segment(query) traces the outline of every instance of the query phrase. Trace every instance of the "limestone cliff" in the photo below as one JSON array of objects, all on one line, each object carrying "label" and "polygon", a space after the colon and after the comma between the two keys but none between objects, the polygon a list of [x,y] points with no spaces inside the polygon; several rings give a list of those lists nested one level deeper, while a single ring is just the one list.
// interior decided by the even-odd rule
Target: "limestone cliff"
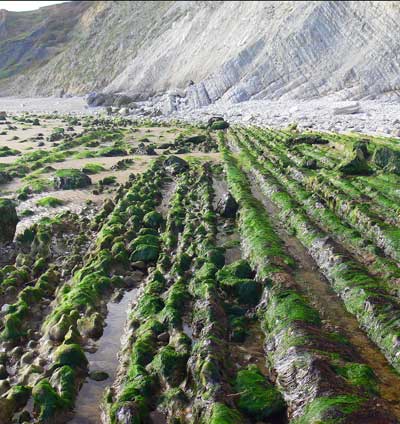
[{"label": "limestone cliff", "polygon": [[[400,85],[400,4],[396,2],[338,2],[334,1],[274,2],[189,1],[179,2],[166,1],[146,2],[74,2],[41,9],[42,20],[39,29],[45,33],[58,22],[64,30],[64,37],[58,37],[53,49],[48,47],[45,54],[39,49],[3,60],[4,46],[10,46],[10,38],[20,40],[23,50],[35,35],[21,23],[39,11],[14,14],[0,12],[0,78],[0,90],[2,94],[51,95],[62,89],[69,94],[85,94],[91,91],[124,92],[139,100],[172,90],[171,94],[183,95],[188,105],[202,106],[220,99],[237,102],[250,99],[307,98],[338,92],[348,99],[370,98],[379,95],[397,95]],[[74,19],[65,20],[67,12],[56,14],[58,8],[74,8]],[[12,34],[6,29],[11,16],[16,24]],[[51,11],[51,26],[48,20]]]}]

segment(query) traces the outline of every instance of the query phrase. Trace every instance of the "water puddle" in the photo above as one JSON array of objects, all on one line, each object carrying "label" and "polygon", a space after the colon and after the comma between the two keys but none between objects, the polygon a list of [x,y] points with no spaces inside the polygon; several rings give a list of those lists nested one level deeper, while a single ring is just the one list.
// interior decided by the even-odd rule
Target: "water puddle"
[{"label": "water puddle", "polygon": [[76,402],[74,418],[68,423],[73,424],[98,424],[102,422],[100,406],[105,389],[114,381],[119,363],[117,355],[121,348],[121,341],[128,312],[130,309],[129,305],[137,299],[139,289],[136,288],[124,294],[124,295],[118,303],[112,302],[108,303],[108,313],[104,333],[97,343],[98,349],[93,353],[88,353],[87,356],[89,363],[89,372],[98,371],[106,372],[110,377],[103,381],[97,381],[87,378],[80,391]]},{"label": "water puddle", "polygon": [[279,218],[279,209],[255,187],[256,183],[252,187],[253,195],[262,202],[269,215],[272,225],[283,242],[290,255],[295,258],[298,266],[294,274],[297,283],[310,300],[312,304],[320,313],[323,319],[329,322],[331,328],[335,328],[344,334],[355,348],[365,363],[373,369],[377,377],[381,397],[389,403],[393,412],[400,418],[400,404],[399,399],[400,379],[385,357],[359,326],[357,319],[351,314],[347,312],[341,300],[331,287],[329,283],[319,271],[317,265],[306,249],[297,238],[288,234]]}]

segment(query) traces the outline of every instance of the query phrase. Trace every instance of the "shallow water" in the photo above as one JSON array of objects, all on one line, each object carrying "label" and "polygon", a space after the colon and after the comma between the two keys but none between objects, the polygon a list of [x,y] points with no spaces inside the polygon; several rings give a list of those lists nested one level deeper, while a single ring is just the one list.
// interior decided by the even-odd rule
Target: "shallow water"
[{"label": "shallow water", "polygon": [[117,355],[121,348],[121,338],[123,334],[125,324],[130,303],[134,302],[138,295],[138,287],[124,294],[119,303],[111,302],[107,305],[108,311],[104,332],[101,338],[97,342],[98,347],[95,353],[86,353],[89,363],[89,372],[96,371],[103,371],[109,373],[109,379],[99,382],[87,378],[80,391],[76,401],[75,414],[69,424],[97,424],[101,423],[101,411],[100,406],[106,387],[111,385],[115,378],[119,362]]}]

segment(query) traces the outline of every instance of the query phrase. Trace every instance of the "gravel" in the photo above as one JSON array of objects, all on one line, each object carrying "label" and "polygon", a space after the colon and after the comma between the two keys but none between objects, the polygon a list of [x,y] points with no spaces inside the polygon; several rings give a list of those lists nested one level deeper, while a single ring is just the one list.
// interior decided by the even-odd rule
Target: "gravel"
[{"label": "gravel", "polygon": [[[169,115],[157,115],[154,119],[159,121],[178,119],[189,122],[206,122],[210,116],[217,115],[222,116],[231,123],[238,123],[246,125],[256,125],[283,128],[293,123],[297,123],[299,129],[312,129],[336,132],[359,132],[368,134],[400,137],[400,102],[384,100],[364,100],[359,102],[359,112],[351,114],[335,114],[338,108],[349,106],[351,102],[341,102],[334,96],[306,101],[300,100],[270,101],[266,100],[248,101],[236,104],[220,102],[196,110],[182,109]],[[40,113],[56,112],[63,114],[102,114],[106,111],[101,107],[89,109],[83,97],[60,98],[28,98],[4,97],[0,100],[0,110],[9,113],[35,112]],[[150,101],[139,104],[132,117],[142,117],[149,116],[159,106]]]}]

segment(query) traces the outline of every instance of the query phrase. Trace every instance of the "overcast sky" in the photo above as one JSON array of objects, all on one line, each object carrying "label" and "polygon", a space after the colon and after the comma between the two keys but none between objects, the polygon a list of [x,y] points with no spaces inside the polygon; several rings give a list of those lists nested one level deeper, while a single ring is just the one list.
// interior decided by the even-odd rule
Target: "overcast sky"
[{"label": "overcast sky", "polygon": [[0,1],[0,9],[5,9],[11,11],[21,11],[34,10],[44,6],[46,6],[59,3],[63,3],[65,1]]}]

